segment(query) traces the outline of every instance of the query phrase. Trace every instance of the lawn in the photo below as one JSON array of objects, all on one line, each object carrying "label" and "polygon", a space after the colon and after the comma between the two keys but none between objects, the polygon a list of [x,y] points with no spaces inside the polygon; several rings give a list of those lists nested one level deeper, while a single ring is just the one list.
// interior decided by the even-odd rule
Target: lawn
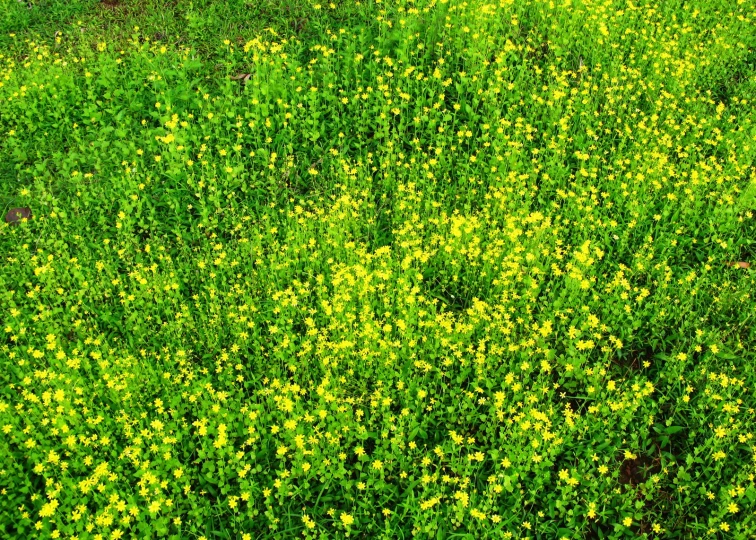
[{"label": "lawn", "polygon": [[0,535],[4,538],[120,539],[165,537],[196,540],[277,538],[494,539],[756,539],[756,6],[752,0],[341,0],[337,1],[0,0]]}]

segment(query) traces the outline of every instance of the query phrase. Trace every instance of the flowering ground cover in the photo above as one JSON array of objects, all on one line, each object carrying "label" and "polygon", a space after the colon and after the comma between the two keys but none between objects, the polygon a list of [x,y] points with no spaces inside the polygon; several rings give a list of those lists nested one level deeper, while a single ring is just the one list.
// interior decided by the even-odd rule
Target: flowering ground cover
[{"label": "flowering ground cover", "polygon": [[121,0],[0,0],[0,353],[0,532],[3,538],[411,538],[451,539],[754,538],[756,534],[756,301],[756,7],[751,0],[567,0],[341,0],[337,3]]}]

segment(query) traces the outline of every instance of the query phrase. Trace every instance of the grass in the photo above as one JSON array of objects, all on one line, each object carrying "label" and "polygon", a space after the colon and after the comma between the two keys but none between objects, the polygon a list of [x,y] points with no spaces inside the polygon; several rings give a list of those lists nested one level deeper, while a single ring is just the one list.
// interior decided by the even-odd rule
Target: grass
[{"label": "grass", "polygon": [[756,15],[750,2],[505,1],[209,2],[4,0],[0,24],[0,201],[7,223],[0,225],[2,342],[0,381],[0,531],[7,538],[341,538],[752,538],[756,533],[754,319],[756,244]]}]

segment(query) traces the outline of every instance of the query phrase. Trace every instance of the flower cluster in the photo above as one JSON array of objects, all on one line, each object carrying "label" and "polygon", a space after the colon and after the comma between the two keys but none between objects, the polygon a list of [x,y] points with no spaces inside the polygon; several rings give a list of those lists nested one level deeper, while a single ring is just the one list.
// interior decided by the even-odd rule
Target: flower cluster
[{"label": "flower cluster", "polygon": [[110,33],[97,17],[49,39],[22,32],[0,40],[0,181],[10,206],[32,208],[31,218],[0,225],[2,330],[0,388],[0,530],[10,537],[92,538],[335,537],[535,538],[748,537],[754,533],[756,440],[753,310],[756,171],[753,11],[746,3],[661,6],[656,2],[379,0],[296,6],[287,25],[201,42],[195,39],[234,2],[206,8],[205,18],[186,6],[176,30],[189,39],[154,38],[149,21],[134,13],[133,34]]}]

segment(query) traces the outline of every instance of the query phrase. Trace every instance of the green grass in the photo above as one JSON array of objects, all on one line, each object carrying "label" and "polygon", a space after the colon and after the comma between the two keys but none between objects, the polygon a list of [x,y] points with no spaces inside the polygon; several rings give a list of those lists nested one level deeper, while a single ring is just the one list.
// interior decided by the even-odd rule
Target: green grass
[{"label": "green grass", "polygon": [[7,538],[471,538],[753,538],[756,533],[755,305],[756,266],[756,13],[745,1],[660,2],[430,1],[308,3],[275,2],[4,1],[0,20],[0,209],[31,208],[30,220],[0,225],[2,348],[0,382],[0,532]]}]

